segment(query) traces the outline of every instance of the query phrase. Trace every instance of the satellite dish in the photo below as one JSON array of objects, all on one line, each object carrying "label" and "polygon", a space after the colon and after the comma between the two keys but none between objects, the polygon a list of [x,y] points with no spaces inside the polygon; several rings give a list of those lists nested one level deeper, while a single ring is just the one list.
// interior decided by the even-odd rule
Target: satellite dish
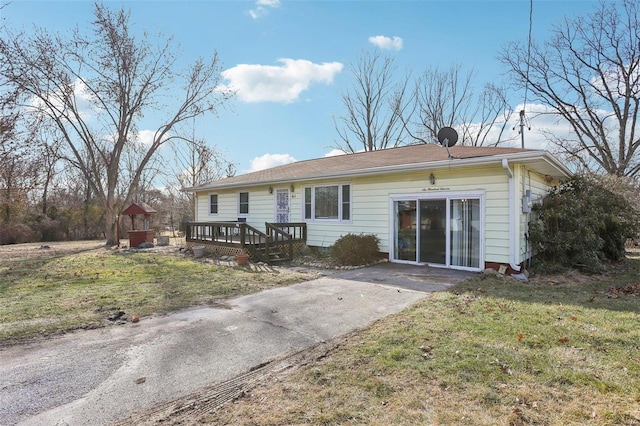
[{"label": "satellite dish", "polygon": [[456,131],[451,127],[444,127],[439,130],[437,135],[439,143],[444,146],[448,148],[453,146],[457,143],[458,139],[458,135]]}]

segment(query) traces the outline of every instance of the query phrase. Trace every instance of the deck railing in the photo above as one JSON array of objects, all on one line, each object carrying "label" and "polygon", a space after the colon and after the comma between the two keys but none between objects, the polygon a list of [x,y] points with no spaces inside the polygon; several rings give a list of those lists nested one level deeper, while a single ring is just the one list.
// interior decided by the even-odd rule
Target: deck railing
[{"label": "deck railing", "polygon": [[236,222],[186,222],[186,241],[191,242],[214,243],[221,245],[227,245],[232,246],[237,244],[240,240],[241,227],[242,223]]},{"label": "deck railing", "polygon": [[306,241],[307,234],[306,223],[265,223],[266,233],[259,230],[249,225],[245,222],[186,222],[186,242],[191,242],[230,247],[236,247],[247,251],[253,259],[261,260],[269,263],[272,259],[272,254],[280,260],[289,260],[293,258],[293,243],[297,241]]}]

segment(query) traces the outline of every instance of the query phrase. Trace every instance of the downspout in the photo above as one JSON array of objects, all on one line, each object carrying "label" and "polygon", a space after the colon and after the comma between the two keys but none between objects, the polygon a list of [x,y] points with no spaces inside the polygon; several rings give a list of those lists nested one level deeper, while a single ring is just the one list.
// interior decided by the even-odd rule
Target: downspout
[{"label": "downspout", "polygon": [[519,272],[521,267],[515,263],[516,255],[515,215],[515,183],[514,176],[511,170],[510,171],[508,160],[503,158],[502,161],[502,166],[508,178],[509,215],[509,265],[514,271]]}]

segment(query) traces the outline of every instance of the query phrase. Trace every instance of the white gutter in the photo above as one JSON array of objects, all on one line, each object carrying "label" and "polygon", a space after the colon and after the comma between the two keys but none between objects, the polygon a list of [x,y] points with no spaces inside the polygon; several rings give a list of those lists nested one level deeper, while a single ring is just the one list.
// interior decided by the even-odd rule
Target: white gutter
[{"label": "white gutter", "polygon": [[516,255],[516,250],[515,213],[515,182],[513,174],[510,170],[508,160],[504,157],[502,160],[502,166],[509,180],[508,185],[509,209],[509,265],[514,271],[519,272],[521,267],[515,263]]}]

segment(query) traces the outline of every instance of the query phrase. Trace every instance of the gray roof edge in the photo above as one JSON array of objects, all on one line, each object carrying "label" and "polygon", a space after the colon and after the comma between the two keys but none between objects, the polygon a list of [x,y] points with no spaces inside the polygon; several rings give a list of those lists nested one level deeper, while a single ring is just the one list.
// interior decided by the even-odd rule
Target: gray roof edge
[{"label": "gray roof edge", "polygon": [[189,192],[199,192],[219,189],[242,188],[264,185],[288,184],[298,182],[305,182],[323,179],[351,177],[393,173],[401,171],[427,170],[440,168],[444,166],[457,168],[466,166],[500,164],[503,159],[516,161],[521,160],[542,160],[549,163],[567,177],[571,176],[572,172],[545,150],[530,150],[532,151],[487,156],[463,158],[451,158],[444,160],[387,166],[351,170],[334,173],[311,175],[298,178],[276,179],[232,184],[214,185],[210,183],[197,187],[184,189]]}]

